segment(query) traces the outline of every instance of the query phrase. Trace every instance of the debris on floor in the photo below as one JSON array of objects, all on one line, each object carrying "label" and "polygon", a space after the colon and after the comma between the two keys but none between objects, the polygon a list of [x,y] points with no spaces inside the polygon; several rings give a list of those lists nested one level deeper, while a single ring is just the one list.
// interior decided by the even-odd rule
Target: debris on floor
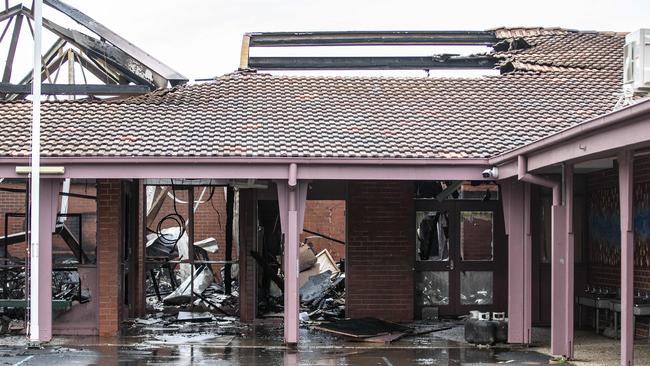
[{"label": "debris on floor", "polygon": [[[0,271],[0,279],[4,283],[0,301],[0,335],[13,334],[22,334],[25,330],[25,314],[28,304],[26,298],[26,281],[23,261],[16,258],[11,258],[10,265]],[[92,296],[86,284],[82,283],[77,267],[78,261],[65,257],[56,257],[53,264],[57,267],[52,274],[52,296],[53,310],[58,314],[68,311],[77,305],[90,302]]]},{"label": "debris on floor", "polygon": [[[178,305],[185,304],[190,302],[193,294],[201,294],[210,286],[214,279],[213,275],[206,265],[201,265],[195,270],[193,276],[189,276],[170,294],[163,298],[163,303],[166,305]],[[193,281],[193,286],[190,285]]]},{"label": "debris on floor", "polygon": [[413,328],[408,327],[374,318],[361,318],[357,319],[350,319],[340,320],[333,322],[320,324],[314,328],[344,337],[350,340],[378,343],[389,343],[405,336],[413,332]]},{"label": "debris on floor", "polygon": [[[303,324],[308,324],[345,318],[345,274],[343,268],[343,263],[336,263],[326,248],[316,255],[309,243],[302,243],[300,247],[299,270],[300,319]],[[265,284],[260,292],[260,311],[262,319],[281,316],[283,312],[283,295],[284,275],[281,264],[272,256],[265,256],[257,252],[250,252],[261,269],[263,279],[260,283]]]},{"label": "debris on floor", "polygon": [[176,320],[180,322],[206,322],[214,320],[214,318],[211,313],[205,312],[200,313],[188,311],[179,311],[178,315]]}]

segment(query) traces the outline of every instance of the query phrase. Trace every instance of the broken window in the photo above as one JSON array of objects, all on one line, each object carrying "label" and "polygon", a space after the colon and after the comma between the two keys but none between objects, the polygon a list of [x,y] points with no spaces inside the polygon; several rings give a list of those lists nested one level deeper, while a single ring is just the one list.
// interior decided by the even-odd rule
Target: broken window
[{"label": "broken window", "polygon": [[449,305],[449,272],[445,271],[428,271],[426,272],[417,272],[416,285],[416,299],[418,305],[425,306]]},{"label": "broken window", "polygon": [[416,257],[418,261],[449,261],[449,221],[447,212],[429,211],[418,211],[416,214]]},{"label": "broken window", "polygon": [[490,271],[463,271],[461,274],[461,304],[466,305],[488,305],[493,303],[493,273]]},{"label": "broken window", "polygon": [[460,211],[461,236],[460,240],[461,254],[461,259],[465,261],[493,261],[493,211]]}]

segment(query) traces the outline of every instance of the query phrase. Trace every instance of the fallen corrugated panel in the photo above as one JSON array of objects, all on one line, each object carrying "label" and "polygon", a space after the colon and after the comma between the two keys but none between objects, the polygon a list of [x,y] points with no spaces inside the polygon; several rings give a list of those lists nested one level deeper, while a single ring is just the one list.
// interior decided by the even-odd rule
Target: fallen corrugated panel
[{"label": "fallen corrugated panel", "polygon": [[382,342],[398,339],[407,334],[413,332],[412,328],[374,318],[361,318],[357,319],[347,319],[329,323],[322,324],[314,328],[342,336],[358,340],[371,339],[371,341],[380,341],[380,336],[390,336],[381,338]]}]

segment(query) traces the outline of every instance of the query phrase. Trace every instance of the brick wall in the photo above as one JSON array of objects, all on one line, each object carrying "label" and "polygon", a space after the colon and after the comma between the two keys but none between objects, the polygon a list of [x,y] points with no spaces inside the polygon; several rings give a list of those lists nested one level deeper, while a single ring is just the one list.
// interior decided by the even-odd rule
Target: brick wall
[{"label": "brick wall", "polygon": [[[594,238],[588,236],[589,262],[588,282],[590,286],[601,286],[615,288],[620,288],[620,251],[615,263],[605,264],[594,258]],[[587,180],[587,200],[600,200],[599,195],[613,195],[618,199],[618,177],[616,169],[611,169],[588,175]],[[636,209],[641,205],[650,206],[650,197],[638,194],[639,190],[650,184],[650,156],[644,156],[635,158],[634,175],[635,188],[634,205]],[[635,254],[634,285],[634,291],[640,290],[644,292],[650,292],[650,266],[639,263],[639,252],[641,247],[648,251],[648,243],[641,243],[636,235],[635,240]],[[638,318],[636,325],[636,336],[648,337],[648,318]],[[617,210],[619,203],[615,203]],[[583,289],[575,289],[579,292]]]},{"label": "brick wall", "polygon": [[[306,204],[305,215],[304,229],[320,233],[327,236],[343,241],[345,241],[345,200],[308,200]],[[308,233],[301,234],[301,241],[307,239],[317,253],[326,248],[336,262],[345,257],[345,245],[340,244]]]},{"label": "brick wall", "polygon": [[[225,248],[226,204],[224,191],[224,187],[215,187],[211,201],[206,201],[210,194],[210,187],[208,187],[205,192],[197,209],[194,214],[194,237],[196,242],[211,237],[216,238],[219,249],[216,253],[208,253],[209,260],[220,261],[225,260]],[[151,225],[150,229],[155,230],[158,223],[164,216],[174,212],[174,204],[172,199],[169,195],[165,200],[158,214]],[[176,209],[180,215],[187,219],[188,208],[187,199],[188,195],[186,190],[179,189],[175,192],[178,200],[181,201],[176,203]],[[199,200],[205,187],[194,187],[194,197],[195,201]],[[233,246],[232,257],[236,261],[238,257],[237,248]],[[221,265],[214,265],[213,268],[217,275],[220,273]],[[171,226],[172,222],[169,221],[167,226]]]},{"label": "brick wall", "polygon": [[414,277],[413,273],[414,259],[414,242],[412,226],[414,211],[412,196],[412,182],[350,182],[348,189],[347,211],[348,215],[348,238],[346,248],[346,286],[347,290],[346,307],[347,316],[352,317],[370,316],[392,321],[412,321],[414,316]]},{"label": "brick wall", "polygon": [[[4,221],[5,217],[5,213],[26,213],[26,208],[25,193],[9,192],[0,191],[0,237],[5,235]],[[9,217],[8,222],[8,233],[12,234],[25,231],[25,218],[21,217]],[[25,258],[27,252],[25,242],[9,246],[8,252],[12,257]],[[21,189],[25,189],[25,183],[3,183],[2,188]]]},{"label": "brick wall", "polygon": [[121,298],[122,288],[122,280],[120,263],[122,246],[121,229],[121,221],[120,223],[122,197],[121,196],[122,188],[120,180],[97,180],[97,199],[98,235],[97,258],[99,293],[99,336],[115,336],[119,331],[119,324],[122,317],[122,302]]},{"label": "brick wall", "polygon": [[[69,197],[68,213],[82,213],[83,226],[82,235],[84,249],[90,257],[94,257],[94,248],[96,244],[96,202],[93,200],[73,197]],[[25,204],[25,193],[15,192],[4,192],[0,191],[0,236],[4,236],[4,221],[5,213],[25,213],[26,209]],[[53,238],[53,254],[55,257],[60,256],[70,256],[73,254],[65,243],[57,234]],[[16,217],[9,217],[8,234],[12,234],[24,231],[24,218]],[[74,193],[84,194],[92,196],[96,193],[94,184],[72,184],[70,191]],[[13,245],[9,249],[9,255],[20,258],[24,258],[26,253],[26,247],[25,242]],[[77,218],[71,217],[65,222],[74,235],[77,235],[78,231],[79,222]],[[2,188],[25,189],[25,183],[8,183],[2,184]]]}]

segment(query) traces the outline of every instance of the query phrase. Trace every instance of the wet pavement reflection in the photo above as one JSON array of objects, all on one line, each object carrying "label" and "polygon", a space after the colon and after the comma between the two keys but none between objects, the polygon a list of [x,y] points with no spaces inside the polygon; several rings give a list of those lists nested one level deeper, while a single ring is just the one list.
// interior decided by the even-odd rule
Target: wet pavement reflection
[{"label": "wet pavement reflection", "polygon": [[219,365],[283,365],[287,366],[302,365],[336,366],[341,365],[369,366],[384,365],[388,366],[407,365],[497,365],[501,364],[518,365],[537,365],[548,364],[548,358],[534,352],[518,351],[503,352],[493,349],[452,348],[446,349],[406,349],[381,347],[353,349],[349,348],[333,349],[302,349],[295,351],[277,349],[228,347],[216,348],[194,345],[190,346],[165,346],[147,349],[121,346],[46,348],[38,350],[29,350],[13,355],[5,354],[2,360],[5,364],[38,365]]},{"label": "wet pavement reflection", "polygon": [[432,335],[403,339],[390,344],[377,344],[348,342],[324,333],[307,329],[301,329],[301,344],[297,350],[286,349],[281,341],[281,327],[264,325],[233,329],[229,332],[197,334],[134,334],[110,339],[90,337],[58,337],[57,342],[38,349],[28,349],[23,346],[0,346],[0,354],[2,363],[12,365],[229,365],[284,365],[288,366],[301,365],[327,366],[350,365],[360,366],[437,365],[537,365],[548,364],[548,356],[521,348],[479,348],[462,343],[438,338]]}]

